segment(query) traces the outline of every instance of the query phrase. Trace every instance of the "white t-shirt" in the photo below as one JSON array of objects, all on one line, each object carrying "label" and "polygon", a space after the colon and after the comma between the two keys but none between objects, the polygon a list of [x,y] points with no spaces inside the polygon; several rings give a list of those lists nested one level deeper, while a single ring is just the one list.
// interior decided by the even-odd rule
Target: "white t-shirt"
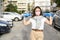
[{"label": "white t-shirt", "polygon": [[41,16],[36,16],[32,18],[31,17],[29,21],[32,23],[32,29],[36,29],[43,30],[44,28],[44,23],[46,19],[45,17]]}]

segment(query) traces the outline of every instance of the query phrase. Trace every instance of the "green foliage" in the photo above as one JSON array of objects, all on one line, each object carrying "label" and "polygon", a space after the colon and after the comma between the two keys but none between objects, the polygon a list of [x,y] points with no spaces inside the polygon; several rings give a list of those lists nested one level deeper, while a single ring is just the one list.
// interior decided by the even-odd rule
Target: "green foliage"
[{"label": "green foliage", "polygon": [[5,0],[2,1],[4,2]]},{"label": "green foliage", "polygon": [[56,2],[58,7],[60,7],[60,0],[56,0],[55,2]]},{"label": "green foliage", "polygon": [[25,11],[26,10],[22,10],[18,11],[17,8],[17,6],[12,5],[14,4],[10,4],[6,6],[7,8],[6,7],[5,11],[10,12],[16,12],[20,14],[24,13]]},{"label": "green foliage", "polygon": [[47,8],[45,12],[45,13],[49,13],[50,12]]},{"label": "green foliage", "polygon": [[18,12],[16,4],[15,6],[12,4],[10,4],[6,6],[7,8],[6,7],[5,11],[12,12]]}]

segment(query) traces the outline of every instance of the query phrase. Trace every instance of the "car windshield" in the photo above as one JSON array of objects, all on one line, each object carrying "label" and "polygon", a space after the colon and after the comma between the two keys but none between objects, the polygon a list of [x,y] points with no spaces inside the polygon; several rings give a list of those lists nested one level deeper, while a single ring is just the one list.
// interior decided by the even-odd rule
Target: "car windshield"
[{"label": "car windshield", "polygon": [[59,17],[60,15],[60,11],[57,11],[56,13]]}]

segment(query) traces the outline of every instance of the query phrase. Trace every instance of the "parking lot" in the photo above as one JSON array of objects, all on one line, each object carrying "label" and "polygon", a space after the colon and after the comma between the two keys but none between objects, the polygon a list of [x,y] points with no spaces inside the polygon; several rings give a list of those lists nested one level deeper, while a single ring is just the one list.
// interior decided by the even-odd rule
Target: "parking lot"
[{"label": "parking lot", "polygon": [[[0,35],[0,40],[30,40],[29,34],[31,30],[31,25],[24,26],[22,21],[17,21],[19,22],[13,22],[13,28],[12,28],[10,33],[5,34],[1,36]],[[44,40],[60,40],[60,32],[53,28],[53,27],[46,24],[45,23],[44,35]]]}]

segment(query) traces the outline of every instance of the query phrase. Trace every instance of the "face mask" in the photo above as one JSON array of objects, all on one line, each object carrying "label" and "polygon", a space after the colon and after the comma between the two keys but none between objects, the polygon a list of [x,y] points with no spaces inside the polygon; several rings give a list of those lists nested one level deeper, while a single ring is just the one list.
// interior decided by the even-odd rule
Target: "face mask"
[{"label": "face mask", "polygon": [[40,12],[35,12],[36,15],[40,15]]}]

